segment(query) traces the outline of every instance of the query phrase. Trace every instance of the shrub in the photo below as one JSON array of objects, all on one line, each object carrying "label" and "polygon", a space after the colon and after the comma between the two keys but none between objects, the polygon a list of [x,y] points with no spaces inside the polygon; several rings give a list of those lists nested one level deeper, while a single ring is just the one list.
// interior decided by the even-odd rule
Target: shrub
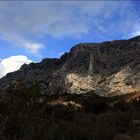
[{"label": "shrub", "polygon": [[131,128],[130,125],[132,124],[131,121],[131,120],[128,114],[120,111],[116,112],[112,112],[106,113],[99,115],[98,114],[97,120],[95,126],[95,132],[94,136],[95,140],[111,140],[114,136],[114,135],[118,133],[122,133],[127,131]]},{"label": "shrub", "polygon": [[115,136],[113,140],[132,140],[132,138],[127,134],[122,134]]}]

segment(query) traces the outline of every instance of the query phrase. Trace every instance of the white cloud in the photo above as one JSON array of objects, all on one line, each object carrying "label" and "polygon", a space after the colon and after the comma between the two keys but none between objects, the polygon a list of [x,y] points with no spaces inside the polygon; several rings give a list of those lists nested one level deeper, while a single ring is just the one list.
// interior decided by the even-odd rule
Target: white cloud
[{"label": "white cloud", "polygon": [[40,43],[34,42],[27,39],[25,39],[15,34],[8,33],[4,33],[2,37],[3,39],[12,43],[14,43],[14,45],[18,47],[22,47],[25,48],[28,53],[37,54],[38,54],[39,50],[42,48],[44,48],[44,45]]},{"label": "white cloud", "polygon": [[[48,35],[54,37],[70,36],[79,37],[83,34],[89,33],[92,28],[105,36],[112,35],[112,33],[117,34],[115,33],[121,31],[125,34],[129,33],[126,31],[132,32],[128,29],[130,29],[130,23],[136,21],[136,13],[133,12],[132,7],[132,1],[118,1],[120,2],[114,1],[87,1],[89,2],[81,1],[53,1],[55,2],[47,1],[34,1],[36,2],[28,1],[0,1],[0,34],[1,38],[5,39],[19,47],[25,48],[28,52],[32,53],[37,54],[42,47],[44,47],[42,43],[39,42],[39,38],[44,37],[42,36]],[[121,21],[112,20],[118,15],[122,17]],[[108,25],[107,23],[111,23],[112,21],[112,25],[110,24]]]},{"label": "white cloud", "polygon": [[20,67],[24,64],[28,64],[32,62],[33,61],[29,60],[26,56],[20,55],[16,55],[18,56],[12,56],[8,58],[2,59],[0,62],[0,78],[1,78],[7,74],[7,73],[15,71],[19,69],[20,69]]}]

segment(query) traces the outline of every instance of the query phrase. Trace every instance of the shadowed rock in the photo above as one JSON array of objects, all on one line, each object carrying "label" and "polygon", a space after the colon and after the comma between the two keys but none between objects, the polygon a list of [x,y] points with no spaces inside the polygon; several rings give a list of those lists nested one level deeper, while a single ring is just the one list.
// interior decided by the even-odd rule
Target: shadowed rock
[{"label": "shadowed rock", "polygon": [[0,90],[4,90],[14,81],[18,82],[23,81],[29,89],[35,82],[40,88],[41,94],[62,94],[66,93],[75,94],[79,94],[86,93],[91,91],[95,91],[95,93],[101,96],[113,96],[118,95],[125,94],[137,91],[140,89],[140,36],[136,37],[128,40],[109,41],[101,43],[81,43],[75,46],[71,49],[69,53],[65,53],[60,59],[47,59],[49,58],[44,59],[39,63],[32,63],[28,65],[24,64],[21,69],[15,72],[8,74],[0,80]]}]

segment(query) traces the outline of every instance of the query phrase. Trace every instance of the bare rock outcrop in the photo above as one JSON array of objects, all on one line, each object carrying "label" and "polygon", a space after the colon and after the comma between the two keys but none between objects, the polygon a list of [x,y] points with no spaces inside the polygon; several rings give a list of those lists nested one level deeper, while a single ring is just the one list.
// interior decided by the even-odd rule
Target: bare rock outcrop
[{"label": "bare rock outcrop", "polygon": [[8,74],[0,80],[0,91],[5,90],[10,84],[15,83],[20,83],[20,81],[24,81],[27,86],[27,88],[31,88],[34,83],[37,83],[39,86],[41,94],[47,94],[45,95],[56,94],[62,94],[66,93],[71,94],[81,94],[90,92],[94,91],[97,94],[101,96],[112,96],[125,94],[134,92],[140,90],[140,36],[127,40],[108,41],[101,43],[81,43],[75,46],[71,49],[69,53],[62,55],[60,59],[44,59],[39,63],[32,63],[28,65],[23,65],[20,70],[12,73]]}]

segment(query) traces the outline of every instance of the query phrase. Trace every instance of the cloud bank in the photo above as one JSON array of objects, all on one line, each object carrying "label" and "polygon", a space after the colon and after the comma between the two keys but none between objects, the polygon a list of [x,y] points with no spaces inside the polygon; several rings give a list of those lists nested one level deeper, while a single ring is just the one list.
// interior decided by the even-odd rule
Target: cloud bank
[{"label": "cloud bank", "polygon": [[7,73],[15,71],[19,69],[20,69],[20,67],[24,64],[28,64],[32,62],[33,61],[29,60],[26,56],[20,55],[16,55],[18,56],[12,56],[8,58],[2,59],[0,62],[0,78],[1,78],[7,74]]},{"label": "cloud bank", "polygon": [[[45,36],[50,36],[56,38],[64,36],[80,37],[84,34],[92,33],[93,35],[97,33],[101,35],[111,36],[119,32],[123,32],[124,36],[128,35],[137,34],[135,27],[135,25],[139,25],[140,21],[137,15],[137,12],[133,10],[133,5],[132,1],[90,1],[86,2],[82,1],[66,1],[68,2],[61,1],[57,1],[53,2],[49,1],[33,1],[35,2],[29,1],[0,1],[0,37],[14,44],[15,46],[23,48],[30,53],[34,54],[38,54],[40,49],[45,46],[39,40]],[[116,17],[119,17],[120,20],[115,20]]]}]

